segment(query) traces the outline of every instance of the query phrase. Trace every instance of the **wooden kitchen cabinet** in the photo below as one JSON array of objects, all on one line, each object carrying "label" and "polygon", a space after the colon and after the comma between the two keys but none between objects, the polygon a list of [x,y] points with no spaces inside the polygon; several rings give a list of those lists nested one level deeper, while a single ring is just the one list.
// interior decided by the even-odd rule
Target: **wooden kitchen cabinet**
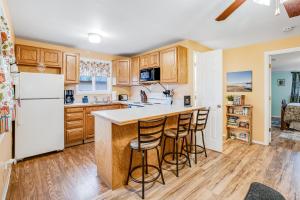
[{"label": "wooden kitchen cabinet", "polygon": [[160,65],[161,79],[161,83],[187,83],[188,79],[188,69],[187,52],[187,48],[181,46],[177,46],[160,51]]},{"label": "wooden kitchen cabinet", "polygon": [[43,65],[46,67],[54,67],[61,68],[62,66],[62,52],[59,50],[46,49],[42,48],[29,46],[23,45],[16,45],[16,60],[18,65],[32,66],[36,66]]},{"label": "wooden kitchen cabinet", "polygon": [[36,66],[40,63],[41,59],[40,58],[41,55],[40,50],[42,49],[38,48],[29,46],[21,45],[16,45],[16,60],[17,64],[22,65],[31,65]]},{"label": "wooden kitchen cabinet", "polygon": [[63,69],[65,80],[65,84],[74,84],[79,83],[80,58],[80,56],[79,54],[71,53],[64,52],[63,57]]},{"label": "wooden kitchen cabinet", "polygon": [[58,50],[44,49],[42,49],[40,50],[41,54],[41,63],[48,67],[57,67],[61,68],[62,66],[62,52]]},{"label": "wooden kitchen cabinet", "polygon": [[149,67],[149,55],[144,55],[140,56],[140,69],[147,68]]},{"label": "wooden kitchen cabinet", "polygon": [[139,85],[139,79],[140,69],[139,64],[140,66],[140,61],[139,57],[134,57],[132,58],[131,59],[131,63],[130,61],[131,67],[131,85]]},{"label": "wooden kitchen cabinet", "polygon": [[159,53],[160,52],[154,52],[150,54],[149,55],[149,67],[158,67],[160,66]]},{"label": "wooden kitchen cabinet", "polygon": [[118,85],[129,86],[130,84],[130,61],[128,60],[117,60],[116,63],[116,84]]},{"label": "wooden kitchen cabinet", "polygon": [[82,144],[84,140],[84,108],[79,108],[75,107],[77,108],[66,108],[65,111],[65,146],[67,147],[79,144]]},{"label": "wooden kitchen cabinet", "polygon": [[66,107],[65,110],[65,147],[68,147],[76,145],[94,141],[94,133],[95,135],[94,126],[95,126],[94,117],[91,113],[91,112],[101,110],[111,110],[124,108],[128,107],[127,105],[119,104],[113,104],[109,105],[90,106],[72,107]]}]

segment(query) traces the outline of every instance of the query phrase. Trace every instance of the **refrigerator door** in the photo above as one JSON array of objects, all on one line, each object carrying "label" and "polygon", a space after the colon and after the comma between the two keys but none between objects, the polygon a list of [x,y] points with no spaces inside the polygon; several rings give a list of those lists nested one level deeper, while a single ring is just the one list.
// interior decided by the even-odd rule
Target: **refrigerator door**
[{"label": "refrigerator door", "polygon": [[21,159],[32,156],[49,152],[64,149],[64,104],[63,99],[36,99],[34,100],[21,100],[20,105],[22,106],[17,108],[16,128],[15,137],[15,159]]},{"label": "refrigerator door", "polygon": [[35,99],[40,98],[38,99],[49,98],[64,98],[64,76],[62,75],[51,74],[29,73],[23,73],[25,72],[19,74],[19,82],[16,86],[16,97],[19,99]]}]

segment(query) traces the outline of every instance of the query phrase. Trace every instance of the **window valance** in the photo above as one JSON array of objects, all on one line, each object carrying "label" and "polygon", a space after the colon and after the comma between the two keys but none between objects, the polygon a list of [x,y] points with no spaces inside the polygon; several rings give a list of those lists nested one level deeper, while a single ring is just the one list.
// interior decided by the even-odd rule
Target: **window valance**
[{"label": "window valance", "polygon": [[80,61],[80,75],[83,76],[93,76],[110,77],[111,75],[112,62],[110,61],[97,60],[85,58],[81,58]]}]

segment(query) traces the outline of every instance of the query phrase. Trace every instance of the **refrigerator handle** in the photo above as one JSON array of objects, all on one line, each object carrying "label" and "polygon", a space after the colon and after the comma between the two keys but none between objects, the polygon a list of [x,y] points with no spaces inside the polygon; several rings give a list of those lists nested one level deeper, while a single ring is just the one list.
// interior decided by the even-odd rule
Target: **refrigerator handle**
[{"label": "refrigerator handle", "polygon": [[16,124],[17,126],[21,126],[21,115],[20,117],[21,113],[21,106],[20,101],[17,105],[16,114]]}]

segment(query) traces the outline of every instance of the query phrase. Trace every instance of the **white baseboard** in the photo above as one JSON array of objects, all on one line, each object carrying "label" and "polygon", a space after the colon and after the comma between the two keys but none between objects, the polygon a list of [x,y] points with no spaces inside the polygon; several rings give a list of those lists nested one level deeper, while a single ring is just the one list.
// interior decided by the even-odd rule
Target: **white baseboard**
[{"label": "white baseboard", "polygon": [[277,118],[281,118],[281,116],[273,116],[271,117]]},{"label": "white baseboard", "polygon": [[252,140],[252,141],[254,144],[265,145],[267,146],[269,144],[265,144],[265,143],[260,141]]}]

